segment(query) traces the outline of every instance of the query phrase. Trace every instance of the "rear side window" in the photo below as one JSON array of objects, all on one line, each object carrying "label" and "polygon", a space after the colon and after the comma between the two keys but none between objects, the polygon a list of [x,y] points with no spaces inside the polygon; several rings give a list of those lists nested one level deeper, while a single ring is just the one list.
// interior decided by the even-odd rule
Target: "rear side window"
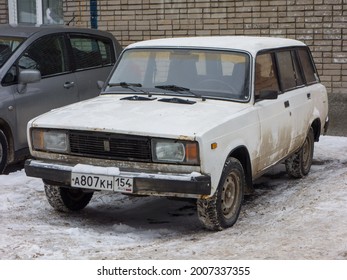
[{"label": "rear side window", "polygon": [[298,54],[303,70],[307,85],[308,84],[310,84],[318,82],[318,76],[316,73],[316,71],[312,60],[308,50],[306,49],[299,49],[298,52]]},{"label": "rear side window", "polygon": [[277,62],[278,66],[280,83],[282,90],[282,91],[286,91],[295,88],[304,84],[299,65],[296,58],[295,51],[291,51],[290,50],[286,51],[281,51],[277,53],[276,54]]},{"label": "rear side window", "polygon": [[70,70],[67,61],[67,56],[64,38],[62,34],[57,36],[47,36],[40,39],[33,43],[23,54],[18,61],[17,65],[20,71],[26,69],[36,69],[40,71],[42,77],[59,74]]},{"label": "rear side window", "polygon": [[83,36],[77,35],[71,35],[70,40],[72,47],[74,59],[75,60],[76,70],[81,70],[96,67],[108,66],[114,63],[114,56],[112,52],[112,42],[109,40]]}]

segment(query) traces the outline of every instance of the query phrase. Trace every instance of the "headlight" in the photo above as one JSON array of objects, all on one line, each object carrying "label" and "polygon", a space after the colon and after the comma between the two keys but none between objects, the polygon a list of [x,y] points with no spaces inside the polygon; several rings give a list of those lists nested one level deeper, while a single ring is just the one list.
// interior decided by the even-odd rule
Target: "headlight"
[{"label": "headlight", "polygon": [[198,146],[198,142],[178,141],[173,140],[157,139],[152,139],[152,157],[154,162],[177,163],[196,165],[199,164]]},{"label": "headlight", "polygon": [[35,150],[39,150],[57,152],[67,152],[68,148],[68,138],[66,133],[61,131],[47,130],[42,130],[36,129],[32,131],[32,143],[33,147]]}]

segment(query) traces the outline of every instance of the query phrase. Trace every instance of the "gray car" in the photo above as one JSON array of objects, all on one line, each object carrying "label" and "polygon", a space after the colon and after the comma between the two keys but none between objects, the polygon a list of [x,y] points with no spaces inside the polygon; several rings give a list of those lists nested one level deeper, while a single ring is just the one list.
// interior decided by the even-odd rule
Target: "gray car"
[{"label": "gray car", "polygon": [[100,91],[97,81],[106,79],[122,49],[116,39],[109,33],[98,30],[75,28],[60,26],[22,26],[0,25],[0,162],[0,175],[7,165],[22,159],[29,155],[26,131],[26,126],[29,120],[38,115],[58,107],[97,96]]}]

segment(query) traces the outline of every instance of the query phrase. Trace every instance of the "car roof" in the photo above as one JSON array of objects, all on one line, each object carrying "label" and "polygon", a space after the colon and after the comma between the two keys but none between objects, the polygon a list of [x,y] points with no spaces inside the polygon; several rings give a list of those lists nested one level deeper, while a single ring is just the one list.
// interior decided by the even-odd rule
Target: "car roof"
[{"label": "car roof", "polygon": [[4,36],[21,37],[27,38],[31,36],[36,33],[40,33],[47,34],[52,33],[67,32],[71,32],[96,34],[101,34],[104,36],[111,37],[111,34],[103,31],[93,29],[83,28],[71,27],[64,25],[22,25],[0,24],[0,36]]},{"label": "car roof", "polygon": [[237,36],[212,36],[210,37],[195,37],[173,38],[159,39],[144,41],[136,43],[130,45],[125,49],[134,48],[161,47],[196,48],[221,49],[240,50],[246,51],[255,56],[260,50],[279,48],[294,46],[306,46],[304,43],[296,40],[284,38],[270,37]]}]

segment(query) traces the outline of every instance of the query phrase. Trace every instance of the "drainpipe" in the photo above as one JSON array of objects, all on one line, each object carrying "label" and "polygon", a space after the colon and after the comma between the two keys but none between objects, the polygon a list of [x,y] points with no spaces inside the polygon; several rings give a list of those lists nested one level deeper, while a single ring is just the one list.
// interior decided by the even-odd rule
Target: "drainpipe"
[{"label": "drainpipe", "polygon": [[96,29],[98,28],[98,13],[97,4],[97,0],[90,0],[90,14],[91,28]]}]

